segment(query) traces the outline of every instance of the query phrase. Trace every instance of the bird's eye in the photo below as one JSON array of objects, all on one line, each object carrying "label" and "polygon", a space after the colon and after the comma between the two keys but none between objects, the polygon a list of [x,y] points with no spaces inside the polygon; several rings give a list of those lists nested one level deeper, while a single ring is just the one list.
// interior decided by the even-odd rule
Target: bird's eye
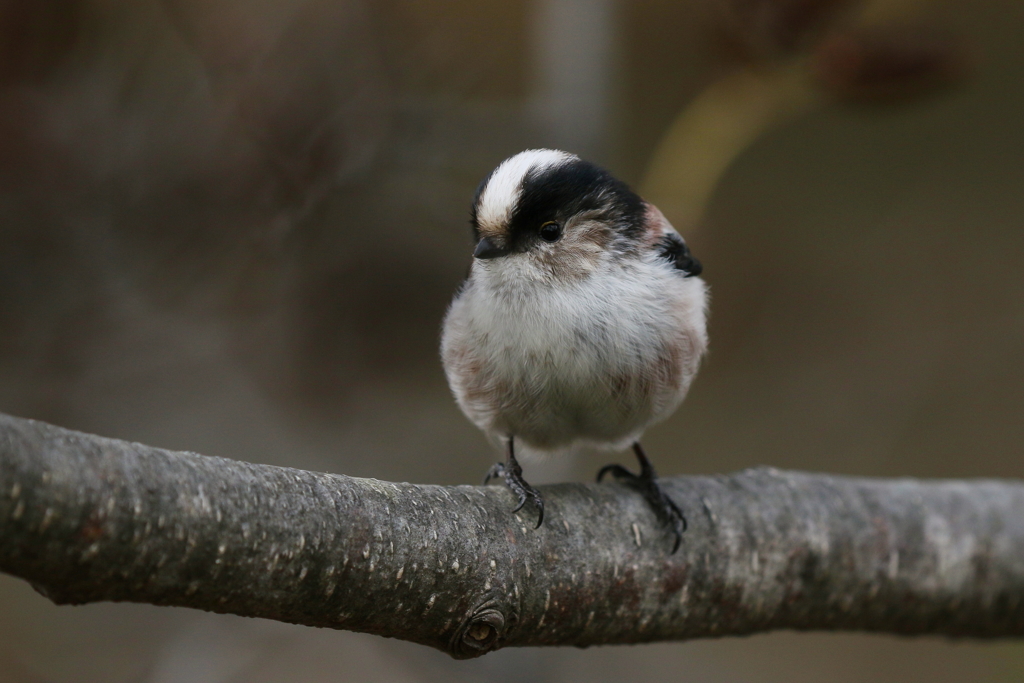
[{"label": "bird's eye", "polygon": [[562,236],[562,227],[557,222],[551,221],[541,225],[539,232],[541,238],[549,243],[557,241]]}]

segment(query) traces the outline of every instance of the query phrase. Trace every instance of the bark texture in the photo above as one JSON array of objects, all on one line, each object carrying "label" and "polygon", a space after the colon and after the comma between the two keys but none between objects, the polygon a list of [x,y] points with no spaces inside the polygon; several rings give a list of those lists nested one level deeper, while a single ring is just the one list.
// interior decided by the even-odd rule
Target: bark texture
[{"label": "bark texture", "polygon": [[636,492],[615,484],[570,484],[540,487],[548,505],[544,526],[534,531],[532,510],[511,514],[514,498],[504,487],[424,486],[309,472],[170,451],[80,433],[0,414],[0,570],[22,578],[58,604],[123,601],[182,606],[309,625],[368,632],[423,643],[463,658],[507,646],[627,643],[744,634],[775,629],[852,630],[985,637],[1024,636],[1024,484],[1018,482],[881,480],[756,469],[723,476],[667,479],[668,491],[687,514],[690,526],[676,555],[669,554],[673,539]]}]

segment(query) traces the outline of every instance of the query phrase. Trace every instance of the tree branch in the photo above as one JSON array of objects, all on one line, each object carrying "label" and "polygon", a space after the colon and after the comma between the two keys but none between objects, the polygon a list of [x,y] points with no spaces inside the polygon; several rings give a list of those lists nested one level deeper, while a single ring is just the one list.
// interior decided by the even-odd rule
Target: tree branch
[{"label": "tree branch", "polygon": [[59,605],[109,600],[183,606],[308,625],[362,631],[424,643],[459,657],[472,657],[503,646],[627,643],[742,634],[778,629],[864,630],[908,634],[1002,637],[1024,635],[1024,484],[1018,482],[879,480],[757,469],[726,476],[668,479],[668,488],[691,522],[678,554],[669,555],[672,540],[637,493],[620,485],[571,484],[542,487],[548,511],[544,526],[534,531],[530,511],[512,515],[513,497],[504,487],[420,486],[301,471],[165,450],[80,433],[0,414],[0,570],[23,578]]}]

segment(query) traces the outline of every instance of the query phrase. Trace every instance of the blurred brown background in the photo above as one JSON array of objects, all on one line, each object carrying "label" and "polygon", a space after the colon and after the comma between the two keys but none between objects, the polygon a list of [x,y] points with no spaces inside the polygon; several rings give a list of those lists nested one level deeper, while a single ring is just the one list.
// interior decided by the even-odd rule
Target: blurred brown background
[{"label": "blurred brown background", "polygon": [[[856,3],[837,0],[476,0],[5,0],[0,3],[0,410],[104,435],[259,462],[421,483],[476,483],[496,455],[451,401],[437,358],[439,321],[469,262],[468,203],[476,184],[499,160],[526,147],[559,146],[588,156],[639,187],[667,128],[705,88],[743,67],[759,73],[783,62],[803,69],[824,35],[852,19]],[[712,286],[711,354],[683,409],[644,440],[663,473],[728,471],[759,464],[870,476],[1024,477],[1024,5],[1014,0],[885,2],[875,21],[928,26],[955,38],[963,51],[932,69],[948,87],[925,89],[899,47],[862,83],[842,69],[862,63],[846,53],[810,104],[759,135],[728,165],[698,223],[684,228]],[[1024,646],[854,635],[792,634],[639,647],[504,651],[459,663],[414,645],[362,635],[138,605],[53,606],[20,581],[0,574],[0,682],[543,681],[1017,681],[1024,678]],[[530,481],[591,478],[603,457],[527,464]],[[895,93],[871,90],[890,77]]]}]

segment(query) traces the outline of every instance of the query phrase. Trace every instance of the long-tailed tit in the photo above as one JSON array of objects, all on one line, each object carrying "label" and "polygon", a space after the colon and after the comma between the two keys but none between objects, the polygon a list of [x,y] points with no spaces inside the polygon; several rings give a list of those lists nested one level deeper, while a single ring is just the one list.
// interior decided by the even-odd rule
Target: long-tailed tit
[{"label": "long-tailed tit", "polygon": [[699,276],[702,267],[662,213],[600,167],[563,151],[526,150],[502,162],[480,185],[472,206],[472,228],[477,241],[470,275],[453,300],[444,322],[441,349],[447,378],[462,412],[489,436],[507,443],[507,460],[492,467],[487,479],[500,475],[519,499],[515,512],[531,499],[538,507],[538,527],[543,520],[543,499],[524,479],[513,448],[516,441],[539,451],[560,451],[580,444],[613,448],[632,446],[641,466],[637,475],[616,464],[600,469],[598,481],[606,472],[640,490],[675,534],[674,553],[687,523],[681,511],[657,484],[657,476],[638,441],[647,427],[672,413],[685,396],[706,348],[707,287]]}]

